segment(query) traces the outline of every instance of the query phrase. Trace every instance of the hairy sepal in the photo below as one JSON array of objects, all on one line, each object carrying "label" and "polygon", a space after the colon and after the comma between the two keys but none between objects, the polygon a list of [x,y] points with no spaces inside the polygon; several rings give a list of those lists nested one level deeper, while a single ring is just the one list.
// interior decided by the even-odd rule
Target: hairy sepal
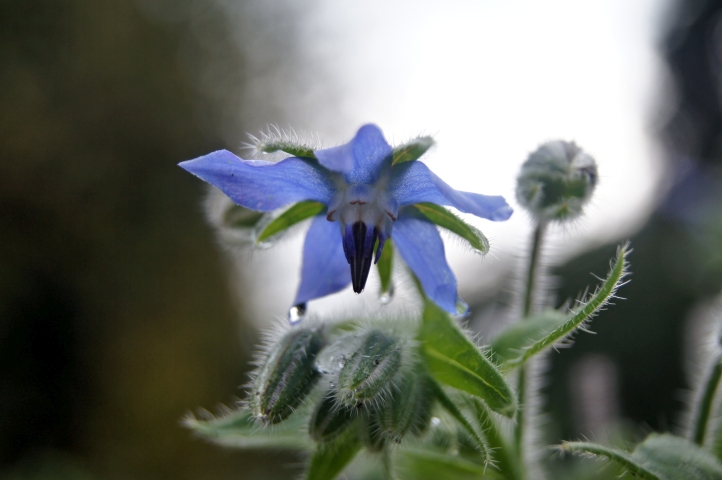
[{"label": "hairy sepal", "polygon": [[325,211],[326,207],[324,204],[314,201],[303,201],[295,204],[270,220],[257,225],[255,239],[256,246],[264,246],[270,239],[302,221],[315,216]]},{"label": "hairy sepal", "polygon": [[346,361],[339,374],[337,395],[339,402],[345,405],[359,407],[364,406],[368,401],[373,406],[389,394],[392,381],[402,365],[402,343],[400,339],[389,333],[376,329],[371,329],[361,340],[357,348]]},{"label": "hairy sepal", "polygon": [[219,416],[214,416],[205,411],[202,419],[190,414],[182,421],[183,425],[209,441],[223,446],[248,449],[259,448],[311,450],[313,443],[305,431],[306,416],[300,413],[292,416],[279,425],[267,426],[259,425],[250,408],[243,407],[235,410],[228,409]]},{"label": "hairy sepal", "polygon": [[490,247],[488,240],[481,231],[466,222],[446,208],[432,203],[420,203],[412,205],[434,224],[447,230],[468,242],[474,251],[483,255],[488,253]]},{"label": "hairy sepal", "polygon": [[566,321],[542,338],[523,347],[523,352],[516,358],[507,362],[508,366],[513,367],[521,365],[537,354],[549,348],[559,345],[568,340],[578,330],[583,328],[587,322],[615,297],[618,288],[625,284],[624,279],[628,272],[628,266],[627,257],[630,251],[627,244],[618,248],[616,257],[612,262],[610,271],[607,277],[591,296],[569,315]]},{"label": "hairy sepal", "polygon": [[394,165],[410,161],[414,161],[418,159],[422,156],[433,146],[434,142],[433,138],[429,136],[420,136],[393,148],[392,158],[392,165]]},{"label": "hairy sepal", "polygon": [[290,330],[276,343],[270,347],[251,385],[250,399],[249,403],[256,418],[265,423],[277,423],[289,417],[305,398],[320,378],[320,374],[315,367],[316,357],[326,343],[322,328],[310,327],[297,327]]}]

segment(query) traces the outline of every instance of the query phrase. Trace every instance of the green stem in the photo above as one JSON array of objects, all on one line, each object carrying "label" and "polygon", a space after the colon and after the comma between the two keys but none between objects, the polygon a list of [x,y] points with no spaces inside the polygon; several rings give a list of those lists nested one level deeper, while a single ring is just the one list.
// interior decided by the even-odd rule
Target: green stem
[{"label": "green stem", "polygon": [[396,478],[393,471],[393,467],[390,448],[386,447],[382,453],[382,457],[385,479],[388,480],[396,480]]},{"label": "green stem", "polygon": [[[546,230],[546,223],[540,222],[536,227],[533,233],[532,240],[532,246],[527,273],[523,304],[522,319],[528,318],[532,312],[535,296],[535,285],[537,279],[542,239]],[[517,381],[518,405],[517,422],[514,429],[514,442],[520,461],[523,461],[523,439],[526,420],[525,416],[526,400],[526,367],[523,366],[519,369]]]},{"label": "green stem", "polygon": [[708,374],[703,387],[702,393],[696,408],[693,420],[694,422],[693,429],[690,436],[692,441],[703,447],[716,392],[722,377],[722,356],[718,356],[715,360]]},{"label": "green stem", "polygon": [[546,223],[541,223],[535,228],[532,239],[532,247],[529,264],[527,272],[526,285],[523,307],[522,317],[527,318],[532,312],[535,290],[535,284],[539,262],[542,239],[546,228]]}]

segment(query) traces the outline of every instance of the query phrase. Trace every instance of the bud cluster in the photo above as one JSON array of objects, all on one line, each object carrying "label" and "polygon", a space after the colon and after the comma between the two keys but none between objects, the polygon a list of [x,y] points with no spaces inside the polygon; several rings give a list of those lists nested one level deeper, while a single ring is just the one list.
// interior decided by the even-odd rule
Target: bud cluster
[{"label": "bud cluster", "polygon": [[[415,342],[384,325],[375,325],[335,337],[322,326],[295,326],[273,343],[260,363],[251,387],[249,404],[256,419],[265,424],[276,424],[286,419],[307,400],[317,402],[313,406],[308,425],[308,433],[315,442],[326,444],[334,441],[347,431],[352,431],[369,451],[381,451],[389,444],[400,443],[406,434],[419,435],[425,431],[431,420],[431,408],[435,397],[430,378],[418,358]],[[326,352],[332,352],[331,361],[336,358],[336,368],[325,368],[320,360]],[[312,395],[312,390],[318,385],[319,394],[323,388],[323,395]]]}]

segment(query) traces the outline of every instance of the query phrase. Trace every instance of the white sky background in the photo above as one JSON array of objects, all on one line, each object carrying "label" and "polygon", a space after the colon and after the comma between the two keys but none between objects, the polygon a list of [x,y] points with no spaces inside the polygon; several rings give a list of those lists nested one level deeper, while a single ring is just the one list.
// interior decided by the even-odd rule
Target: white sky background
[{"label": "white sky background", "polygon": [[[304,71],[285,79],[297,96],[289,101],[282,81],[268,79],[260,66],[265,62],[248,49],[250,71],[257,67],[247,92],[244,124],[253,124],[253,106],[282,97],[284,118],[293,127],[320,134],[326,147],[349,140],[359,126],[370,121],[380,126],[393,145],[421,133],[434,135],[438,145],[424,161],[449,184],[458,189],[505,196],[516,212],[510,221],[502,223],[472,220],[492,241],[492,253],[482,260],[459,242],[447,240],[447,256],[459,280],[462,296],[499,278],[525,252],[530,230],[528,218],[517,206],[514,194],[515,178],[522,162],[541,142],[552,139],[574,140],[599,161],[600,183],[584,219],[552,236],[548,247],[554,258],[562,259],[592,246],[626,237],[641,225],[651,208],[663,173],[652,130],[665,110],[658,102],[665,94],[666,69],[655,48],[661,18],[667,7],[665,0],[610,0],[595,2],[572,0],[448,0],[444,2],[420,0],[319,0],[299,19],[298,60]],[[251,273],[245,285],[259,285],[258,291],[244,294],[260,325],[272,316],[284,316],[298,285],[303,235],[299,233],[292,239],[242,262],[241,272]],[[365,293],[357,297],[349,290],[309,305],[314,312],[349,310],[360,304],[376,310],[376,280],[371,277]],[[259,23],[247,35],[273,36]],[[244,18],[241,23],[252,26],[253,19]],[[409,285],[400,285],[402,298]]]}]

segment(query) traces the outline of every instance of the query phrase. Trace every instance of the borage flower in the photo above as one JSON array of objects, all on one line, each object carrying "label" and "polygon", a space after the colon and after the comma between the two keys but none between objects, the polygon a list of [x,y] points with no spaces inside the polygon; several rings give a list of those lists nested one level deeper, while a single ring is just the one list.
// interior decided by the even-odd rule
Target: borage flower
[{"label": "borage flower", "polygon": [[425,164],[417,160],[432,144],[430,137],[423,137],[395,149],[390,146],[377,126],[370,124],[362,127],[348,144],[319,150],[285,144],[269,147],[265,151],[281,150],[298,155],[280,161],[244,160],[224,149],[180,164],[183,168],[218,188],[239,205],[254,210],[268,212],[293,204],[283,223],[287,226],[311,215],[315,215],[305,240],[301,280],[294,305],[304,310],[306,302],[337,292],[352,284],[354,292],[359,293],[364,289],[372,263],[378,262],[391,239],[402,258],[418,279],[427,296],[446,311],[457,313],[457,280],[446,262],[443,244],[435,223],[465,237],[483,251],[489,246],[482,234],[439,205],[448,206],[492,221],[503,221],[510,217],[512,210],[502,196],[489,196],[455,190],[430,171]]}]

